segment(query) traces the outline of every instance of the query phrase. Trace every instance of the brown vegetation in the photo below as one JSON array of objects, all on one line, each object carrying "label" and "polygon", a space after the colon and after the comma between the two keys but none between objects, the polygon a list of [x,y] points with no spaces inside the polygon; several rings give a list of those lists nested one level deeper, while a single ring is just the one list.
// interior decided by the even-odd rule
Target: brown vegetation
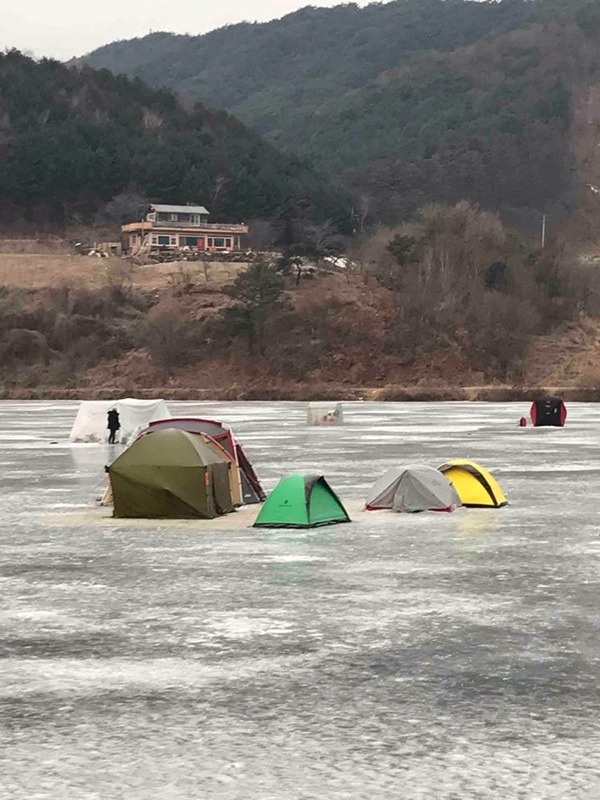
[{"label": "brown vegetation", "polygon": [[[534,387],[569,386],[580,391],[600,383],[596,362],[600,344],[598,293],[594,267],[580,267],[569,251],[551,242],[544,252],[533,251],[502,226],[496,216],[461,204],[453,208],[429,207],[409,226],[381,232],[360,246],[361,267],[304,277],[298,285],[294,277],[277,278],[268,266],[244,272],[245,265],[214,265],[208,275],[201,264],[164,264],[139,267],[120,260],[77,258],[62,260],[63,271],[38,273],[28,287],[5,284],[0,290],[0,381],[4,396],[99,396],[116,393],[202,398],[281,399],[331,397],[395,399],[507,398]],[[35,271],[40,256],[32,256],[27,268]],[[15,256],[0,254],[0,277],[3,263]]]}]

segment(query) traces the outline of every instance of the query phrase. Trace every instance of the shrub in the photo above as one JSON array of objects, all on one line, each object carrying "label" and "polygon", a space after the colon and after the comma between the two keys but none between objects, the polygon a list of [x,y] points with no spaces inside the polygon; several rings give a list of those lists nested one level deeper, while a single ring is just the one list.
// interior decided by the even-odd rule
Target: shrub
[{"label": "shrub", "polygon": [[41,362],[47,364],[49,360],[49,348],[47,338],[38,331],[19,328],[15,328],[6,333],[0,340],[0,363],[6,366],[23,363],[30,363]]},{"label": "shrub", "polygon": [[160,366],[168,372],[198,361],[206,347],[204,327],[200,322],[192,318],[183,316],[180,309],[174,304],[165,304],[153,310],[142,326],[140,344],[148,349],[153,360]]}]

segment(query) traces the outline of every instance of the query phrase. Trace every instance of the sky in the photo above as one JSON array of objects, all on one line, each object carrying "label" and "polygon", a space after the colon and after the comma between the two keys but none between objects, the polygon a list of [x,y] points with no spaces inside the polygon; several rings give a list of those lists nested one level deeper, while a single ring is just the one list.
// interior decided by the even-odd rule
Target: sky
[{"label": "sky", "polygon": [[[35,57],[45,56],[64,60],[87,53],[100,46],[117,40],[143,36],[152,31],[167,31],[179,33],[201,34],[225,25],[243,21],[265,21],[277,18],[308,5],[331,7],[340,4],[343,0],[228,0],[120,0],[0,0],[0,49],[15,48]],[[357,5],[365,6],[367,2],[358,0]]]}]

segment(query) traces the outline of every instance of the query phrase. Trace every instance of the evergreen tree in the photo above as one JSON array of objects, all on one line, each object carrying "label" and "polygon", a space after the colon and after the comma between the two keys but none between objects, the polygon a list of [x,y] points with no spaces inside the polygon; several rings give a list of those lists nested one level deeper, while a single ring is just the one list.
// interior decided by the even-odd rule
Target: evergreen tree
[{"label": "evergreen tree", "polygon": [[0,55],[0,209],[20,207],[23,218],[40,217],[39,222],[51,222],[44,209],[63,207],[66,218],[94,217],[96,212],[124,192],[133,191],[157,201],[179,203],[191,200],[206,204],[218,219],[235,221],[273,217],[289,197],[305,197],[308,217],[318,223],[330,217],[341,227],[348,226],[350,218],[350,200],[308,165],[281,153],[224,112],[213,112],[199,104],[183,103],[171,91],[152,89],[141,82],[86,67],[75,69],[50,60],[35,61],[14,50]]},{"label": "evergreen tree", "polygon": [[227,331],[234,336],[241,336],[247,339],[249,352],[253,353],[257,345],[260,355],[265,355],[265,327],[269,317],[278,311],[287,309],[291,305],[284,292],[284,281],[277,273],[274,267],[263,261],[258,261],[238,276],[232,285],[223,291],[235,302],[222,312],[222,319]]}]

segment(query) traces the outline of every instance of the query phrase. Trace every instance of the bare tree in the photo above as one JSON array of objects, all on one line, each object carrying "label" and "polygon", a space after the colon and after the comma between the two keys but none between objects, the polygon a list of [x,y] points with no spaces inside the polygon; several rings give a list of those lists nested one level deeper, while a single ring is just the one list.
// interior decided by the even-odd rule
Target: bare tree
[{"label": "bare tree", "polygon": [[262,219],[255,219],[248,222],[249,229],[248,240],[248,244],[251,250],[258,252],[267,252],[272,250],[275,242],[276,234],[272,222]]},{"label": "bare tree", "polygon": [[362,234],[364,231],[366,222],[371,212],[372,201],[370,196],[365,193],[361,193],[358,198],[356,206],[356,215],[358,223],[358,232]]},{"label": "bare tree", "polygon": [[340,236],[332,222],[329,220],[322,223],[305,222],[301,231],[301,247],[304,254],[315,258],[320,261],[326,256],[340,252],[342,245]]},{"label": "bare tree", "polygon": [[103,222],[108,221],[120,224],[141,219],[151,201],[146,196],[134,190],[126,190],[116,195],[108,202],[104,205],[97,215],[98,221]]}]

